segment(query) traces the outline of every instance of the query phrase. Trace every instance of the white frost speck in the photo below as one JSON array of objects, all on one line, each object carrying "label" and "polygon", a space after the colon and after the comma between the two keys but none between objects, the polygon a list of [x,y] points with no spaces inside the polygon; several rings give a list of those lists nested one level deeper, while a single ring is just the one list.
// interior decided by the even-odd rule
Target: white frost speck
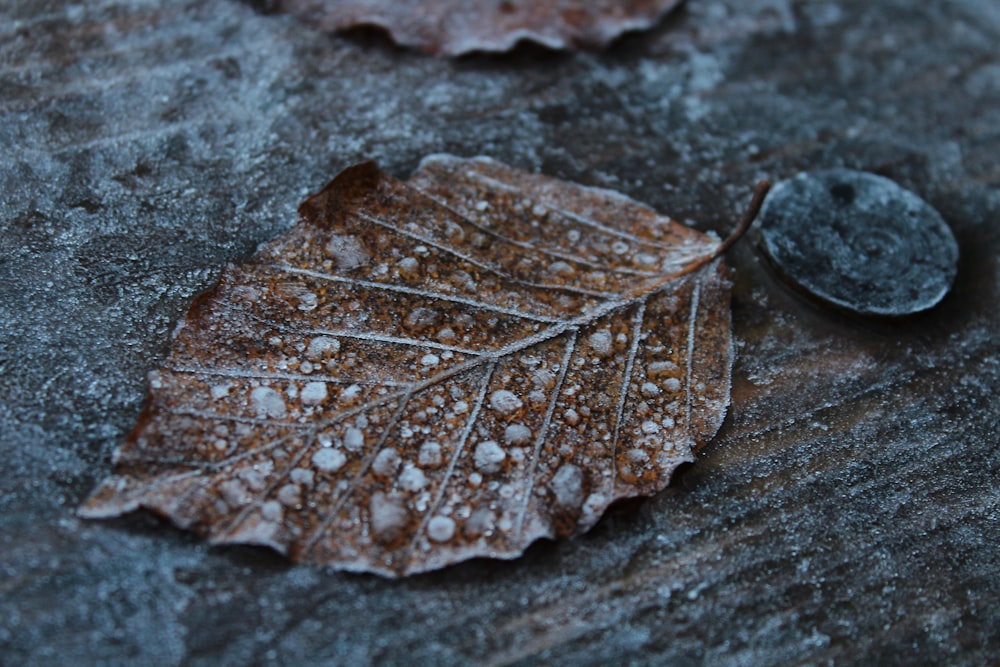
[{"label": "white frost speck", "polygon": [[340,469],[346,462],[346,457],[341,451],[331,448],[323,448],[314,453],[311,459],[312,463],[321,471],[326,472],[334,472]]},{"label": "white frost speck", "polygon": [[321,403],[327,399],[327,388],[324,382],[308,382],[301,391],[300,398],[301,402],[305,405],[316,405]]},{"label": "white frost speck", "polygon": [[275,390],[269,387],[257,387],[251,393],[250,397],[253,408],[258,416],[268,418],[282,418],[286,416],[287,412],[287,408],[284,400],[280,394]]},{"label": "white frost speck", "polygon": [[660,432],[660,425],[653,421],[646,421],[641,424],[641,429],[644,434],[650,435],[655,434]]},{"label": "white frost speck", "polygon": [[427,529],[427,535],[432,541],[439,542],[445,542],[451,539],[455,533],[455,522],[451,518],[443,516],[435,516],[428,522]]},{"label": "white frost speck", "polygon": [[421,359],[421,364],[425,366],[432,367],[437,365],[440,361],[440,357],[435,354],[431,353],[424,355]]},{"label": "white frost speck", "polygon": [[497,390],[492,393],[490,397],[490,404],[493,409],[502,414],[507,415],[511,414],[521,408],[523,404],[519,398],[509,390]]},{"label": "white frost speck", "polygon": [[506,457],[504,450],[495,441],[489,440],[479,443],[475,449],[474,458],[474,464],[477,470],[483,473],[489,474],[499,472],[502,468],[502,463]]}]

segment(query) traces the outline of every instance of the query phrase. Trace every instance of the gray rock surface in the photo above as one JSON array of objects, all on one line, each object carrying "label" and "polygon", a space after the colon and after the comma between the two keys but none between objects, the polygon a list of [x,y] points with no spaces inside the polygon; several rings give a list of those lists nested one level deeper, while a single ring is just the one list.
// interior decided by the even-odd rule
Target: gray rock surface
[{"label": "gray rock surface", "polygon": [[[1000,452],[1000,315],[1000,175],[1000,7],[991,0],[915,3],[898,0],[692,0],[650,32],[627,36],[603,53],[553,53],[529,46],[507,55],[435,60],[395,47],[381,34],[322,35],[286,16],[265,16],[234,0],[0,1],[0,602],[0,664],[200,665],[305,664],[983,664],[1000,653]],[[110,455],[143,408],[146,375],[165,355],[172,326],[227,262],[237,262],[294,223],[296,205],[346,166],[371,157],[400,177],[431,152],[490,155],[509,164],[623,192],[702,229],[726,233],[759,177],[779,179],[807,169],[846,167],[884,174],[932,203],[956,233],[962,255],[954,288],[937,308],[899,324],[856,321],[804,302],[773,276],[752,241],[733,249],[735,366],[733,407],[716,441],[660,497],[613,512],[581,540],[536,544],[523,559],[500,563],[479,561],[395,582],[292,565],[265,549],[214,548],[145,514],[109,522],[79,521],[73,510],[111,467]]]}]

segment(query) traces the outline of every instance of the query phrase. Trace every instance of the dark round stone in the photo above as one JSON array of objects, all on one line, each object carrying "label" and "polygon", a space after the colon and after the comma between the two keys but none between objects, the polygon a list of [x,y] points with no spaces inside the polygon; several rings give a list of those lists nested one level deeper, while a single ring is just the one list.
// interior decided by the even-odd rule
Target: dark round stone
[{"label": "dark round stone", "polygon": [[764,250],[780,273],[790,282],[826,302],[865,315],[901,316],[927,309],[938,303],[949,290],[957,271],[958,247],[952,232],[934,208],[914,194],[886,178],[871,173],[841,169],[803,173],[775,185],[767,197],[760,214]]}]

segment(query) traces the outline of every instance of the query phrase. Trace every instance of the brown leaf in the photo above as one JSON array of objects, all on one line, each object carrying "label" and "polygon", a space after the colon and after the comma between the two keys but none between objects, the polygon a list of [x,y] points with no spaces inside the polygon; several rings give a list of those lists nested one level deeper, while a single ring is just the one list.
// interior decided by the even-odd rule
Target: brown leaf
[{"label": "brown leaf", "polygon": [[556,49],[571,47],[603,47],[626,31],[648,29],[669,10],[679,4],[680,0],[550,0],[544,2],[524,2],[520,0],[276,0],[277,7],[325,29],[337,31],[364,26],[375,26],[387,30],[399,44],[416,48],[431,54],[456,55],[477,51],[507,51],[521,40],[529,40]]},{"label": "brown leaf", "polygon": [[295,559],[394,576],[424,571],[473,557],[514,558],[539,537],[567,536],[587,531],[616,499],[656,493],[665,487],[673,470],[717,431],[729,399],[731,355],[728,286],[715,239],[686,228],[621,195],[519,171],[490,160],[433,156],[404,184],[367,163],[350,168],[301,206],[301,224],[263,248],[247,265],[225,270],[217,286],[196,301],[176,331],[169,360],[151,376],[149,406],[116,455],[117,473],[100,486],[80,511],[86,517],[109,517],[145,507],[220,543],[267,544]]}]

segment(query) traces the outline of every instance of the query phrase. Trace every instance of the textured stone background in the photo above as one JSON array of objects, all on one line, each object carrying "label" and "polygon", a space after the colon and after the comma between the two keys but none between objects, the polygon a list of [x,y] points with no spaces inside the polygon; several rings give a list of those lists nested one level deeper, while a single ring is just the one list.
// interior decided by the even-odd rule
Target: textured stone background
[{"label": "textured stone background", "polygon": [[[0,1],[0,664],[132,664],[408,664],[412,663],[693,664],[982,664],[1000,653],[1000,318],[996,307],[1000,290],[1000,6],[992,0],[917,3],[904,0],[692,0],[649,33],[629,35],[603,53],[558,54],[526,46],[509,55],[437,60],[396,48],[380,33],[326,36],[283,16],[265,16],[234,0]],[[296,204],[347,165],[370,157],[404,178],[425,153],[488,154],[510,164],[624,192],[701,229],[727,231],[758,177],[784,178],[800,170],[843,166],[880,172],[919,193],[940,210],[959,238],[962,256],[954,292],[931,313],[895,323],[851,319],[805,302],[774,279],[751,238],[732,251],[737,358],[733,407],[720,435],[664,494],[613,512],[589,535],[570,542],[537,544],[513,563],[475,562],[398,582],[293,565],[262,548],[213,548],[144,514],[109,522],[81,522],[73,510],[110,468],[110,455],[142,409],[146,373],[163,358],[172,326],[226,262],[237,262],[294,223]]]}]

